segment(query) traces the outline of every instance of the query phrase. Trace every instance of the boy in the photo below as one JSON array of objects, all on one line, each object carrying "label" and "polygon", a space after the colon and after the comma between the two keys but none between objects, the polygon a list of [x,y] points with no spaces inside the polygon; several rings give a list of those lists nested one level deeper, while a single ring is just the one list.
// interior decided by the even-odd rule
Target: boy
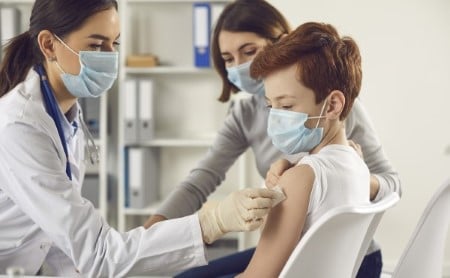
[{"label": "boy", "polygon": [[266,91],[266,98],[270,109],[268,131],[274,145],[285,154],[306,153],[296,166],[289,169],[280,177],[279,182],[287,197],[285,201],[271,210],[258,245],[249,265],[239,277],[277,277],[297,243],[313,222],[331,208],[344,205],[361,205],[369,203],[369,171],[363,160],[349,144],[345,136],[344,121],[360,91],[362,74],[360,53],[356,43],[349,37],[340,37],[332,25],[310,22],[302,25],[279,42],[268,46],[254,59],[251,69],[252,78],[263,78]]}]

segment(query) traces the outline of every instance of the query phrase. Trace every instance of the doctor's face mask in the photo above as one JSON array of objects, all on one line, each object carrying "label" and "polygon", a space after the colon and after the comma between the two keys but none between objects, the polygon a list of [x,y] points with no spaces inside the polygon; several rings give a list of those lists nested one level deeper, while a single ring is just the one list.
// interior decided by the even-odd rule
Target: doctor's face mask
[{"label": "doctor's face mask", "polygon": [[63,82],[69,92],[76,97],[98,97],[110,89],[117,77],[118,71],[118,52],[82,51],[78,53],[61,40],[58,36],[54,35],[66,48],[79,57],[79,60],[81,67],[79,75],[73,75],[65,72],[56,60],[55,62],[57,66],[62,73],[61,76]]}]

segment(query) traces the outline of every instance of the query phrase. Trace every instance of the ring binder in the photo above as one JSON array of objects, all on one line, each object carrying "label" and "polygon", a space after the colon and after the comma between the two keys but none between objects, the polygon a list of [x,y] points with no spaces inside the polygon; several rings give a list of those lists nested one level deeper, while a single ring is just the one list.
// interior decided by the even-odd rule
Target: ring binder
[{"label": "ring binder", "polygon": [[211,9],[209,3],[194,3],[194,12],[193,16],[194,22],[193,21],[194,27],[194,58],[196,67],[210,67],[210,41],[211,19]]}]

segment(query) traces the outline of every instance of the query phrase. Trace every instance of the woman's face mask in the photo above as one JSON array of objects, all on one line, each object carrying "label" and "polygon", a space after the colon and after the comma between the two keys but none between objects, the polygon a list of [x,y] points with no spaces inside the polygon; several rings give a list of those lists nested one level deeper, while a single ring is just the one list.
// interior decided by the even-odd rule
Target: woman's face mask
[{"label": "woman's face mask", "polygon": [[262,80],[255,80],[250,77],[250,68],[252,61],[250,61],[239,65],[226,68],[228,75],[228,80],[241,90],[247,92],[251,94],[260,95],[265,95],[264,85]]},{"label": "woman's face mask", "polygon": [[55,36],[66,48],[79,57],[81,67],[79,75],[73,75],[65,72],[56,60],[56,64],[62,73],[61,76],[63,82],[69,92],[76,97],[98,97],[110,89],[117,77],[118,71],[118,52],[81,51],[76,52],[65,43],[57,36]]}]

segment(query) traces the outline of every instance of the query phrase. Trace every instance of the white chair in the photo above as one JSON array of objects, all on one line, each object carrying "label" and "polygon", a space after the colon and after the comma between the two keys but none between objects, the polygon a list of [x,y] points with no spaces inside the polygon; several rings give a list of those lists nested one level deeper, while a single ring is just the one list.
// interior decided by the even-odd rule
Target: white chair
[{"label": "white chair", "polygon": [[382,277],[404,278],[442,278],[443,268],[443,261],[445,242],[450,220],[450,179],[447,179],[436,191],[426,206],[416,227],[391,276],[390,274],[384,272]]},{"label": "white chair", "polygon": [[[365,237],[361,245],[361,247],[359,253],[357,257],[353,271],[352,278],[356,277],[359,270],[362,262],[364,258],[367,253],[368,248],[373,238],[377,228],[381,220],[384,213],[376,213],[373,218],[367,230],[367,232]],[[389,194],[385,202],[389,202],[390,195]],[[399,198],[398,194],[397,193],[393,194],[395,195]],[[381,207],[384,204],[380,204]],[[383,200],[378,201],[383,202]],[[378,202],[377,203],[374,204],[378,204]]]},{"label": "white chair", "polygon": [[[279,276],[284,277],[345,278],[352,277],[356,264],[360,264],[370,241],[382,215],[389,208],[398,202],[399,198],[398,193],[393,193],[382,200],[374,204],[356,207],[352,206],[338,207],[326,213],[315,222],[304,235],[293,251]],[[368,233],[372,233],[369,237]]]}]

